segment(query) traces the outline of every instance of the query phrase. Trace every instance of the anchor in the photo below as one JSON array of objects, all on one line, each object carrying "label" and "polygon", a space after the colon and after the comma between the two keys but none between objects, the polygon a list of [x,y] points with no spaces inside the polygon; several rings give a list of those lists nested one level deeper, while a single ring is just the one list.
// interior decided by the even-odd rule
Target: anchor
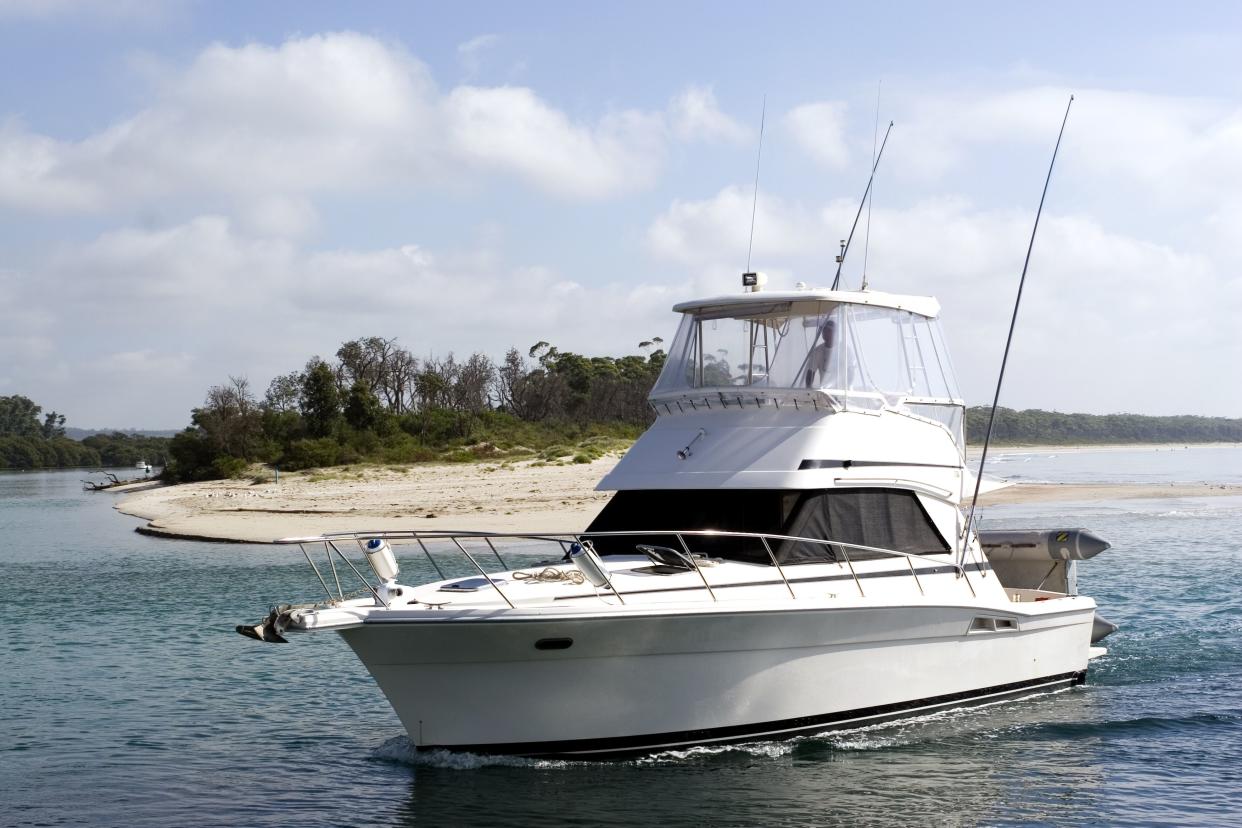
[{"label": "anchor", "polygon": [[291,605],[284,604],[272,607],[268,615],[262,622],[252,625],[236,625],[236,631],[244,636],[261,641],[273,643],[289,643],[283,634],[287,629],[291,619],[290,615]]}]

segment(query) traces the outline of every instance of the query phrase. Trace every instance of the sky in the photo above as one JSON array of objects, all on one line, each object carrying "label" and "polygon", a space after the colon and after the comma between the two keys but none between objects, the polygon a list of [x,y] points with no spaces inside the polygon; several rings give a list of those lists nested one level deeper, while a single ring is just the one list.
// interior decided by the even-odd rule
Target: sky
[{"label": "sky", "polygon": [[0,395],[23,394],[79,427],[182,428],[211,386],[242,376],[261,394],[270,380],[361,336],[393,337],[416,356],[524,351],[539,340],[593,356],[639,353],[638,342],[674,333],[676,301],[737,291],[747,255],[761,123],[762,149],[751,267],[769,273],[769,290],[832,283],[835,255],[860,203],[878,130],[895,123],[877,176],[869,220],[844,267],[843,284],[858,287],[864,263],[872,289],[937,296],[966,402],[990,403],[1036,207],[1067,100],[1075,97],[1032,257],[1000,404],[1065,412],[1242,415],[1242,8],[1234,4],[1076,3],[488,3],[146,2],[142,0],[0,0]]}]

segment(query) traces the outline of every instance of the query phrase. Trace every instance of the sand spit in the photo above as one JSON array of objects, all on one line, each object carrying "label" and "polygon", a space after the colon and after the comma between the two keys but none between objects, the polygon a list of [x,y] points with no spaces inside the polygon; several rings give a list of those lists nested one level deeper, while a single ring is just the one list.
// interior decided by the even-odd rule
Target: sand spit
[{"label": "sand spit", "polygon": [[583,529],[605,504],[610,493],[593,491],[595,484],[619,459],[613,455],[588,463],[551,465],[522,462],[507,464],[423,464],[406,467],[349,467],[280,475],[279,483],[229,480],[167,486],[134,494],[116,504],[119,511],[148,521],[138,532],[182,538],[245,542],[267,542],[283,537],[311,535],[334,531],[412,529],[459,529],[501,531],[573,531]]},{"label": "sand spit", "polygon": [[[130,494],[117,504],[118,511],[147,520],[137,532],[190,539],[261,543],[283,537],[311,535],[333,531],[402,529],[457,529],[522,532],[527,531],[565,532],[583,529],[607,501],[610,493],[593,491],[597,482],[619,459],[611,455],[586,464],[548,465],[527,461],[508,464],[432,464],[403,467],[349,467],[281,475],[280,483],[232,480],[159,487]],[[1063,501],[1085,502],[1122,499],[1242,495],[1242,485],[1182,483],[1153,485],[1019,484],[983,495],[982,504]]]}]

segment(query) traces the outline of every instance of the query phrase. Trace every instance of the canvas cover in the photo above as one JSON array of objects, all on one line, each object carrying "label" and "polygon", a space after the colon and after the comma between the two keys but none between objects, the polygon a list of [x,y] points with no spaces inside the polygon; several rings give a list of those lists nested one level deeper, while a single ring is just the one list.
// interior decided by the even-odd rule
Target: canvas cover
[{"label": "canvas cover", "polygon": [[[914,492],[877,488],[802,490],[634,490],[617,492],[586,531],[600,554],[633,554],[638,543],[682,548],[674,532],[700,530],[743,532],[811,538],[920,554],[948,553],[950,547],[939,534]],[[860,550],[792,541],[770,542],[771,555],[758,538],[682,536],[692,553],[770,566],[773,554],[782,565],[845,560],[861,560],[884,556]],[[639,532],[642,536],[608,537],[591,534],[610,531]]]}]

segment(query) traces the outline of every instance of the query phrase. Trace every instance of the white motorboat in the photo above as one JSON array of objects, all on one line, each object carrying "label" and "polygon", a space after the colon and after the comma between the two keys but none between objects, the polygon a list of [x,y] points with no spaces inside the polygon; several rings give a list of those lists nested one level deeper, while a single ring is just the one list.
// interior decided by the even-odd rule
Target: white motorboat
[{"label": "white motorboat", "polygon": [[[581,533],[363,532],[296,538],[329,597],[324,603],[274,608],[265,621],[237,629],[255,639],[283,641],[289,632],[337,631],[374,676],[417,748],[512,754],[599,757],[808,734],[1063,688],[1083,682],[1098,639],[1112,631],[1091,598],[1076,594],[1075,566],[1108,546],[1085,529],[977,534],[961,508],[975,484],[964,455],[964,411],[931,297],[811,289],[782,292],[751,291],[679,304],[681,323],[650,399],[656,421],[597,487],[616,494]],[[437,572],[425,584],[399,582],[399,566]],[[352,597],[341,587],[341,575],[364,582],[362,597]]]}]

